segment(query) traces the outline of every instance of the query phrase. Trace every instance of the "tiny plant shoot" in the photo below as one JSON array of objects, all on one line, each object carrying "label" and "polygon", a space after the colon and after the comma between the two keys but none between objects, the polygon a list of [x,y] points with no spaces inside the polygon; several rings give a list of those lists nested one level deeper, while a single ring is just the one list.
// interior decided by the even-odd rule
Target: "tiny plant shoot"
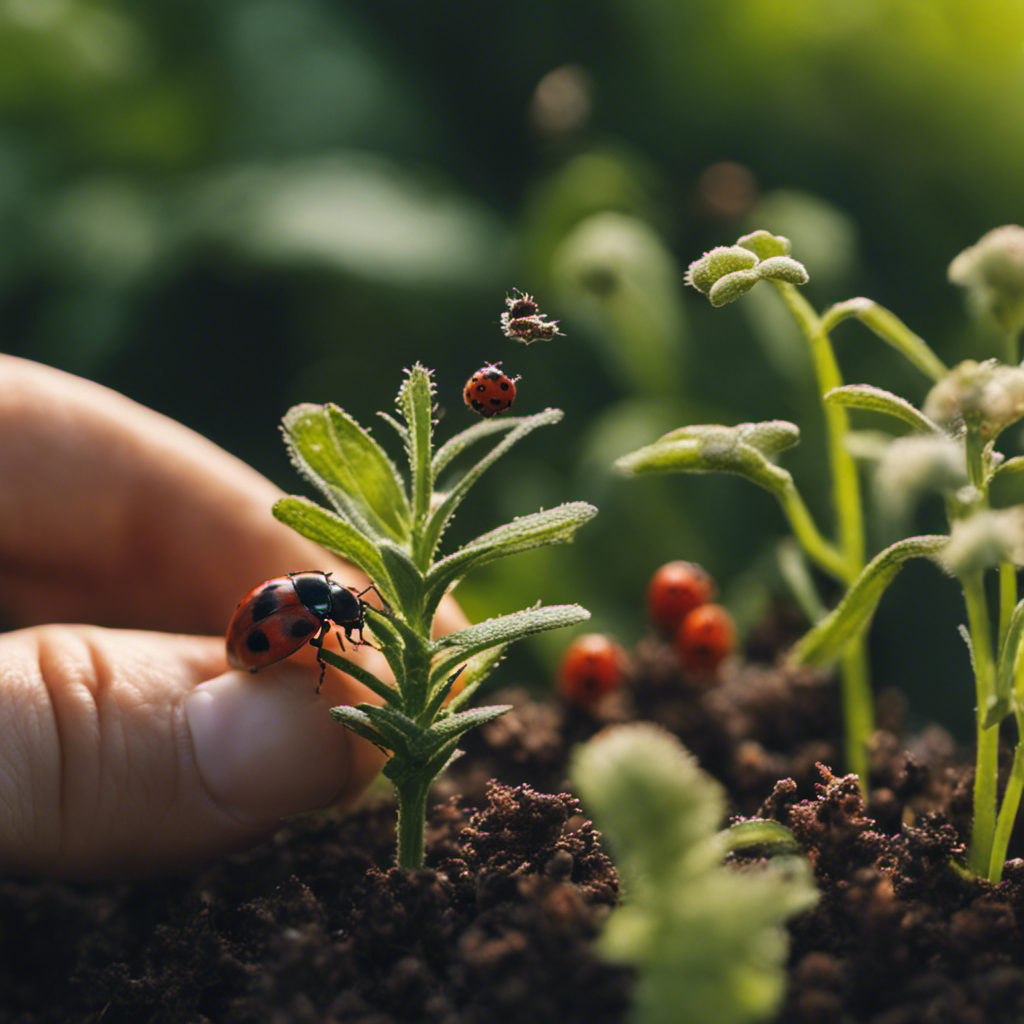
[{"label": "tiny plant shoot", "polygon": [[[997,330],[1003,362],[967,360],[948,371],[929,346],[891,313],[864,297],[840,303],[818,315],[795,288],[808,279],[805,269],[790,257],[788,240],[759,231],[710,252],[692,265],[687,279],[717,306],[736,299],[764,279],[776,286],[811,348],[824,407],[836,513],[835,538],[821,535],[790,476],[773,458],[800,439],[796,425],[780,421],[683,427],[618,462],[629,473],[682,471],[738,473],[776,496],[806,557],[846,586],[845,595],[829,614],[810,616],[818,621],[791,655],[798,664],[842,663],[848,762],[866,784],[865,746],[872,726],[871,696],[864,667],[864,637],[880,598],[908,558],[928,557],[960,582],[965,596],[967,625],[964,632],[975,677],[977,753],[970,865],[976,873],[998,882],[1024,786],[1024,644],[1024,601],[1018,603],[1016,567],[1024,563],[1024,506],[994,508],[991,490],[995,480],[1010,482],[1024,470],[1024,456],[1007,459],[994,449],[1001,432],[1024,417],[1024,368],[1019,363],[1019,337],[1024,324],[1024,228],[1010,225],[991,232],[952,261],[949,279],[967,288],[973,310]],[[867,454],[877,461],[875,480],[880,514],[900,521],[924,492],[943,496],[949,524],[948,534],[904,537],[865,562],[861,493],[851,451],[848,411],[860,409],[887,417],[895,429]],[[934,382],[921,410],[901,397],[872,385],[843,385],[831,347],[830,334],[844,319],[858,319]],[[997,799],[998,726],[1010,713],[1016,717],[1018,743],[1001,807]],[[990,568],[998,572],[998,601],[990,608],[983,576]]]},{"label": "tiny plant shoot", "polygon": [[[489,418],[461,431],[434,450],[434,386],[430,372],[418,363],[408,372],[397,397],[398,418],[381,414],[403,442],[409,465],[407,481],[373,437],[339,406],[303,404],[289,410],[282,427],[294,466],[329,501],[329,509],[300,496],[284,497],[274,507],[274,515],[323,547],[349,560],[366,574],[388,606],[383,612],[367,606],[361,611],[395,678],[393,685],[323,644],[322,659],[367,686],[382,702],[331,708],[332,716],[390,755],[383,772],[394,784],[399,806],[397,864],[407,868],[423,864],[426,803],[431,782],[457,754],[458,739],[468,730],[506,712],[507,706],[465,707],[510,643],[537,632],[579,623],[590,616],[580,605],[535,606],[432,639],[431,626],[440,601],[472,569],[505,556],[540,546],[570,542],[578,528],[597,512],[592,506],[578,501],[519,518],[470,541],[443,557],[437,549],[446,526],[471,487],[491,465],[534,429],[559,422],[562,413],[552,408],[529,416]],[[497,439],[487,453],[452,476],[448,467],[472,445]]]},{"label": "tiny plant shoot", "polygon": [[[633,990],[632,1024],[745,1024],[774,1017],[785,994],[787,943],[784,921],[815,904],[818,896],[807,860],[791,854],[799,848],[790,832],[776,821],[751,819],[719,832],[726,805],[721,787],[701,770],[675,737],[654,724],[638,723],[606,729],[576,751],[570,774],[584,804],[607,839],[623,879],[624,903],[611,912],[600,938],[601,950],[611,961],[635,966],[638,979]],[[721,863],[726,853],[751,846],[776,850],[785,855],[768,861],[762,871],[736,870]]]}]

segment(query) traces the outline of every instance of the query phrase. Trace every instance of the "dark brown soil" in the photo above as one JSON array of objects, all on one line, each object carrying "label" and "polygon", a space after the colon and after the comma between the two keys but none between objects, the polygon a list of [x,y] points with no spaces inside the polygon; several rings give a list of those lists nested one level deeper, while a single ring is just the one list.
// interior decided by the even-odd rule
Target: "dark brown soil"
[{"label": "dark brown soil", "polygon": [[969,777],[946,734],[935,728],[905,743],[898,699],[880,699],[880,729],[874,740],[871,796],[866,808],[854,779],[837,777],[825,765],[838,765],[838,714],[834,685],[818,675],[749,662],[726,666],[718,679],[686,679],[667,646],[652,637],[638,645],[628,686],[591,711],[535,702],[519,691],[494,697],[515,704],[514,711],[465,738],[466,754],[438,786],[428,834],[428,868],[410,873],[393,870],[394,808],[386,798],[373,798],[360,812],[340,821],[322,814],[291,823],[269,843],[187,877],[132,885],[83,887],[44,882],[0,882],[0,1024],[8,1022],[252,1022],[354,1022],[378,1024],[625,1021],[632,975],[600,961],[592,943],[619,892],[615,871],[576,801],[564,792],[570,746],[615,721],[646,717],[671,728],[726,787],[735,813],[775,818],[792,829],[812,862],[823,895],[817,907],[793,921],[790,986],[778,1024],[1018,1024],[1024,1020],[1024,861],[1012,860],[999,887],[970,879],[951,865],[963,857],[970,798]]}]

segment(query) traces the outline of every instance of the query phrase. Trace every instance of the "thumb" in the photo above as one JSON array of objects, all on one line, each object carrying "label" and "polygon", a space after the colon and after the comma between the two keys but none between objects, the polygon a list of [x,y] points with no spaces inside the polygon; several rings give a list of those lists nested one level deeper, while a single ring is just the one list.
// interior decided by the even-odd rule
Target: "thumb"
[{"label": "thumb", "polygon": [[347,677],[329,671],[322,694],[315,694],[319,669],[292,659],[255,674],[226,671],[222,639],[102,629],[90,626],[42,626],[0,636],[0,731],[9,738],[0,760],[0,873],[55,875],[75,879],[121,878],[177,869],[257,841],[271,833],[283,817],[337,802],[352,803],[369,784],[381,765],[380,753],[330,718],[329,706],[366,699],[366,691]]}]

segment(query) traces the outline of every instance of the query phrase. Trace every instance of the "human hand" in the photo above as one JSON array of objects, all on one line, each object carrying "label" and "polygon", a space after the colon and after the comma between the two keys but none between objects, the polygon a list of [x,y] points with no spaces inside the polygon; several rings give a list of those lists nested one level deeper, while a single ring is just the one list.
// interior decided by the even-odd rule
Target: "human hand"
[{"label": "human hand", "polygon": [[[329,804],[351,805],[366,788],[381,766],[381,753],[331,719],[329,706],[379,700],[357,682],[330,668],[318,697],[319,666],[310,647],[256,674],[227,670],[223,632],[241,596],[261,581],[293,570],[324,569],[341,582],[366,586],[359,572],[274,520],[269,509],[280,493],[268,480],[187,428],[100,386],[31,362],[0,355],[0,619],[17,630],[0,635],[0,872],[84,879],[123,877],[173,870],[257,841],[271,833],[282,817]],[[368,646],[345,652],[383,678],[390,678],[384,658]],[[449,598],[438,615],[438,633],[461,627],[466,620]]]}]

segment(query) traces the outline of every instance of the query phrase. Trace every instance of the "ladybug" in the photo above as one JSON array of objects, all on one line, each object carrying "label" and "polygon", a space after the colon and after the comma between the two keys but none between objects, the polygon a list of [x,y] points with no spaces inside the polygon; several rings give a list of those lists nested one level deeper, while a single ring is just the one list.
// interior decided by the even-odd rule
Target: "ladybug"
[{"label": "ladybug", "polygon": [[726,656],[732,652],[736,644],[736,631],[734,621],[729,612],[721,605],[708,603],[697,607],[684,618],[675,636],[675,648],[685,669],[696,674],[712,675]]},{"label": "ladybug", "polygon": [[561,662],[558,675],[558,688],[563,697],[569,702],[585,708],[593,707],[604,695],[617,689],[624,683],[628,661],[625,652],[616,642],[601,634],[594,633],[580,636],[569,645]]},{"label": "ladybug", "polygon": [[[343,629],[349,642],[357,646],[370,644],[362,637],[367,603],[361,597],[370,590],[382,597],[374,584],[361,591],[345,587],[330,579],[331,573],[312,570],[291,573],[265,581],[248,593],[239,604],[228,626],[226,638],[227,659],[232,668],[253,671],[282,660],[297,651],[307,642],[318,649],[317,660],[322,664],[317,693],[322,685],[326,666],[322,654],[323,642],[332,622]],[[345,649],[338,632],[338,644]]]},{"label": "ladybug", "polygon": [[515,379],[511,379],[498,369],[498,364],[487,364],[480,369],[467,381],[463,393],[465,404],[485,418],[489,418],[511,407],[516,397]]},{"label": "ladybug", "polygon": [[699,565],[684,561],[673,561],[661,566],[653,575],[647,588],[647,603],[649,618],[653,625],[666,635],[672,635],[689,612],[701,605],[708,603],[714,595],[715,585],[708,573]]}]

